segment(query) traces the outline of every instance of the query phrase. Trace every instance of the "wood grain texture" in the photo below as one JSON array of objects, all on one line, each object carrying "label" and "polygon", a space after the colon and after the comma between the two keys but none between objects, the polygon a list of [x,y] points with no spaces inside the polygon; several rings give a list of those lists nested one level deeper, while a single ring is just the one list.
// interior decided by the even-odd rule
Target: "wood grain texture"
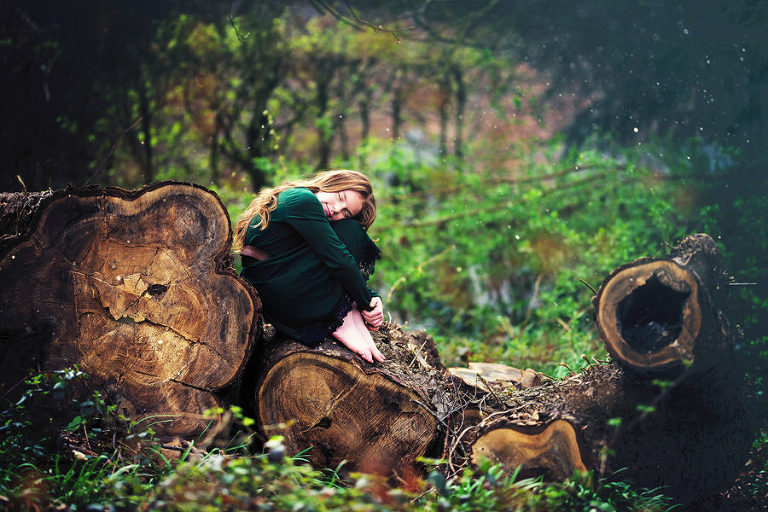
[{"label": "wood grain texture", "polygon": [[433,340],[422,333],[407,333],[392,325],[385,325],[375,336],[379,347],[388,359],[382,363],[370,364],[332,340],[327,340],[313,350],[292,341],[275,337],[268,344],[256,397],[259,422],[265,436],[275,433],[284,433],[289,454],[310,448],[306,456],[318,467],[335,467],[346,459],[345,469],[387,474],[404,470],[412,465],[417,457],[427,455],[439,442],[439,416],[451,403],[445,392],[445,369],[437,358]]},{"label": "wood grain texture", "polygon": [[53,370],[77,364],[121,409],[137,417],[158,415],[155,431],[188,434],[205,428],[204,410],[222,403],[216,393],[235,382],[246,363],[260,329],[259,300],[251,288],[236,276],[230,264],[231,229],[225,208],[214,194],[198,186],[163,182],[131,193],[120,189],[93,189],[52,193],[31,212],[24,212],[26,231],[17,230],[17,239],[5,245],[0,256],[0,280],[5,284],[0,292],[0,369],[4,386],[11,386],[31,369]]},{"label": "wood grain texture", "polygon": [[484,433],[474,443],[472,453],[472,462],[477,465],[482,458],[487,458],[496,464],[501,464],[510,475],[520,468],[519,474],[522,478],[533,476],[543,476],[546,481],[561,481],[571,476],[577,471],[586,472],[587,470],[582,460],[575,429],[567,420],[557,420],[541,428],[527,429],[518,425],[499,426]]}]

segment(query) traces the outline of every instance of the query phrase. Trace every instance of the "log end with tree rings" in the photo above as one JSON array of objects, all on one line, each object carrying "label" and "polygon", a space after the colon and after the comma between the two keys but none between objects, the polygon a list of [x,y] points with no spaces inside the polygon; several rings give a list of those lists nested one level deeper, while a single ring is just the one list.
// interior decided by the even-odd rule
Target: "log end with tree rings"
[{"label": "log end with tree rings", "polygon": [[370,368],[365,371],[357,361],[305,349],[282,358],[269,369],[258,389],[258,416],[265,436],[280,433],[285,434],[285,443],[288,453],[293,454],[309,449],[305,455],[315,467],[336,467],[346,460],[345,470],[355,470],[388,475],[411,464],[416,457],[423,456],[434,442],[438,424],[433,414],[422,405],[424,398],[405,386]]},{"label": "log end with tree rings", "polygon": [[666,260],[644,260],[643,262],[623,267],[606,279],[598,293],[597,320],[599,330],[608,350],[619,363],[635,369],[650,370],[660,370],[693,361],[695,344],[701,328],[702,317],[699,301],[699,282],[692,272],[674,262]]},{"label": "log end with tree rings", "polygon": [[507,473],[512,474],[520,468],[518,474],[522,478],[541,476],[548,481],[561,481],[571,476],[576,471],[587,471],[582,459],[575,429],[570,422],[560,419],[543,427],[529,427],[509,425],[487,431],[472,443],[471,462],[476,465],[485,457],[495,464],[501,464]]},{"label": "log end with tree rings", "polygon": [[191,437],[208,428],[210,421],[202,412],[222,404],[219,392],[236,384],[261,329],[259,299],[249,285],[237,277],[230,263],[231,229],[226,209],[216,195],[199,186],[171,182],[154,184],[134,192],[115,188],[60,191],[37,198],[37,194],[19,194],[6,203],[0,218],[24,217],[13,230],[13,241],[0,245],[0,377],[0,392],[19,381],[31,370],[58,370],[75,365],[90,376],[86,385],[105,392],[108,399],[133,418],[153,423],[154,432]]}]

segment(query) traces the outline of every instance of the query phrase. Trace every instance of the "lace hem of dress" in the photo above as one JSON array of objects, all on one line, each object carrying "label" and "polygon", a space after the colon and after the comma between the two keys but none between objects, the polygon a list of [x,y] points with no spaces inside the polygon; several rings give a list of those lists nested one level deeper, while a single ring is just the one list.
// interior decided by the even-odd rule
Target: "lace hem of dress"
[{"label": "lace hem of dress", "polygon": [[299,341],[310,348],[314,348],[324,341],[330,335],[342,325],[345,317],[354,308],[354,303],[349,296],[345,294],[338,302],[331,314],[326,328],[314,330],[309,334],[303,337]]}]

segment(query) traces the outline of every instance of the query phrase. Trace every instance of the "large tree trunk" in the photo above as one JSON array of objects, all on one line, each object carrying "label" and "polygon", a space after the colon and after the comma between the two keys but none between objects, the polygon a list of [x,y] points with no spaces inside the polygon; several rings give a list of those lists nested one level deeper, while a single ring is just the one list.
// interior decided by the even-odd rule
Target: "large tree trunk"
[{"label": "large tree trunk", "polygon": [[200,187],[166,182],[130,192],[116,188],[0,195],[0,227],[5,232],[0,244],[0,389],[10,392],[32,370],[56,370],[76,364],[91,376],[90,385],[106,391],[108,397],[133,418],[150,417],[155,431],[190,436],[206,427],[205,410],[221,404],[221,393],[236,383],[260,331],[259,300],[251,288],[237,277],[230,265],[231,234],[228,216],[217,196]]},{"label": "large tree trunk", "polygon": [[680,498],[689,501],[718,491],[735,478],[745,461],[755,425],[748,419],[737,339],[722,313],[727,282],[714,241],[706,235],[694,235],[683,240],[668,260],[642,259],[617,269],[605,280],[596,298],[596,321],[614,361],[608,364],[595,364],[567,379],[507,395],[495,394],[496,401],[471,415],[472,423],[454,428],[445,444],[451,470],[486,457],[505,465],[511,471],[521,465],[523,472],[560,479],[578,469],[593,469],[599,477],[608,476],[623,468],[618,478],[629,479],[648,487],[662,486]]}]

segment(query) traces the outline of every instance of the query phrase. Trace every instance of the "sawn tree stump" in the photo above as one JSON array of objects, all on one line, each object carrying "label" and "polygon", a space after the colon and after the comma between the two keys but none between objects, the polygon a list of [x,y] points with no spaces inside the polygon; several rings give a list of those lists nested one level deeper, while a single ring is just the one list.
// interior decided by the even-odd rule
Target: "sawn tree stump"
[{"label": "sawn tree stump", "polygon": [[230,265],[231,232],[227,213],[216,195],[198,186],[162,182],[131,193],[117,188],[0,195],[0,226],[4,230],[0,246],[0,390],[9,395],[30,370],[56,370],[76,364],[91,377],[89,385],[101,388],[121,410],[165,433],[192,436],[207,425],[202,412],[221,403],[218,393],[235,383],[249,356],[260,329],[259,300],[254,291],[237,277]]},{"label": "sawn tree stump", "polygon": [[624,469],[618,476],[649,487],[662,486],[687,501],[717,491],[734,478],[744,461],[756,425],[746,404],[737,336],[725,316],[727,280],[714,242],[704,234],[688,237],[664,260],[641,259],[619,268],[606,279],[595,299],[597,326],[614,361],[592,365],[560,382],[532,373],[483,364],[449,375],[440,361],[433,341],[423,333],[408,333],[388,324],[374,336],[387,361],[372,365],[330,340],[313,350],[275,336],[249,361],[256,339],[261,339],[260,304],[254,290],[236,276],[230,265],[231,225],[217,196],[197,186],[165,182],[133,192],[110,188],[0,196],[0,391],[9,398],[30,370],[54,370],[77,364],[127,415],[155,423],[155,431],[191,437],[207,425],[203,411],[222,404],[222,394],[234,399],[246,362],[250,370],[241,389],[249,398],[264,438],[284,432],[289,453],[310,449],[306,456],[317,466],[335,467],[346,459],[347,468],[388,474],[408,470],[418,456],[444,456],[448,475],[484,457],[526,474],[562,480],[575,470],[592,470],[602,478]]},{"label": "sawn tree stump", "polygon": [[440,449],[439,417],[446,415],[446,408],[453,403],[446,392],[445,370],[440,361],[433,340],[422,332],[408,333],[386,323],[379,332],[374,334],[378,346],[387,359],[382,363],[370,364],[330,339],[313,349],[276,336],[267,342],[265,355],[258,373],[261,377],[256,390],[257,413],[263,435],[285,433],[287,453],[297,453],[309,449],[305,456],[316,466],[333,468],[346,460],[345,469],[387,474],[410,470],[416,458]]}]

